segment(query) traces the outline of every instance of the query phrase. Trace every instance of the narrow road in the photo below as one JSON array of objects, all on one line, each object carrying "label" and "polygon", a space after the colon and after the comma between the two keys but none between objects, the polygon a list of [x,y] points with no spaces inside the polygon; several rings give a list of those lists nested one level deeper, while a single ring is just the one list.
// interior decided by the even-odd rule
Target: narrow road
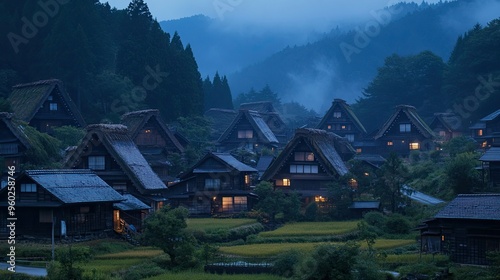
[{"label": "narrow road", "polygon": [[[21,273],[33,276],[47,276],[47,269],[45,268],[31,267],[15,265],[15,273]],[[7,263],[3,262],[1,263],[0,264],[0,269],[2,270],[6,270],[11,266]]]}]

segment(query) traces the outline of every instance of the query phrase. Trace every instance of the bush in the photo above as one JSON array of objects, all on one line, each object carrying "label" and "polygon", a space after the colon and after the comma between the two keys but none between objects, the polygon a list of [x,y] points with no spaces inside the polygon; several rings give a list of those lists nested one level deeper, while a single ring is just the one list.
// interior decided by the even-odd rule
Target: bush
[{"label": "bush", "polygon": [[296,267],[300,264],[302,257],[301,251],[296,250],[292,250],[285,252],[276,256],[273,262],[273,273],[285,277],[289,278],[295,275],[296,271]]},{"label": "bush", "polygon": [[383,229],[386,223],[387,219],[387,218],[383,213],[376,211],[371,211],[367,213],[363,215],[363,217],[367,224],[378,228],[381,229]]},{"label": "bush", "polygon": [[139,280],[159,275],[164,273],[168,271],[161,268],[156,264],[153,262],[148,262],[135,266],[131,267],[128,269],[119,273],[120,275],[120,279],[127,280]]},{"label": "bush", "polygon": [[387,233],[392,234],[407,234],[410,232],[411,226],[410,222],[403,216],[399,214],[391,214],[393,215],[389,216],[386,222],[385,228]]},{"label": "bush", "polygon": [[306,207],[305,212],[305,220],[310,221],[315,221],[317,217],[317,204],[314,202],[312,202]]},{"label": "bush", "polygon": [[359,252],[358,246],[349,242],[340,246],[330,245],[326,245],[318,246],[311,255],[302,265],[300,271],[301,275],[300,279],[305,279],[309,280],[318,279],[352,279],[352,271],[356,262],[356,257],[358,256]]}]

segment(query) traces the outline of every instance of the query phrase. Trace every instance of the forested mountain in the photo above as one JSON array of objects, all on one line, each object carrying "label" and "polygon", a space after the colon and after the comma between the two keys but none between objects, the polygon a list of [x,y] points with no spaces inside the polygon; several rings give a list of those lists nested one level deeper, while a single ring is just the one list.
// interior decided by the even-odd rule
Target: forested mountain
[{"label": "forested mountain", "polygon": [[118,121],[120,115],[128,111],[146,108],[157,108],[167,120],[173,120],[181,116],[201,115],[203,111],[203,103],[202,82],[198,67],[189,44],[184,46],[179,35],[165,33],[154,19],[143,0],[132,0],[127,9],[121,10],[112,9],[107,3],[102,4],[97,0],[59,1],[23,1],[0,1],[0,34],[6,34],[0,42],[0,98],[5,98],[9,93],[13,84],[53,78],[61,79],[88,123],[107,121]]},{"label": "forested mountain", "polygon": [[[429,50],[447,62],[457,38],[478,22],[483,24],[498,16],[494,11],[500,7],[500,0],[488,1],[461,1],[447,2],[429,5],[424,3],[419,6],[413,3],[399,4],[388,10],[376,12],[372,19],[360,25],[357,29],[347,32],[338,29],[334,30],[323,39],[307,45],[296,47],[289,47],[275,54],[264,61],[250,66],[239,72],[228,76],[233,94],[247,92],[249,88],[260,88],[267,84],[276,92],[283,101],[293,100],[321,112],[327,109],[330,103],[324,101],[339,97],[352,103],[362,95],[363,90],[377,74],[377,68],[384,64],[385,58],[395,53],[401,56],[416,55],[423,51]],[[406,14],[406,10],[413,10]],[[406,15],[398,18],[402,14]]]}]

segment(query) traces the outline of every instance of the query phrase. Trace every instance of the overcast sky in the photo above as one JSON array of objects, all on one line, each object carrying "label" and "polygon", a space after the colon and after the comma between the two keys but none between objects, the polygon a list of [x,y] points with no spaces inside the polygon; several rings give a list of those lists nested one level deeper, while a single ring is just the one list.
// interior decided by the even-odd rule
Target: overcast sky
[{"label": "overcast sky", "polygon": [[[356,19],[362,19],[368,17],[371,11],[402,1],[393,0],[280,0],[145,0],[152,14],[158,21],[176,19],[201,14],[224,21],[230,24],[247,25],[259,27],[286,28],[291,25],[317,31],[324,31],[329,29],[332,21],[339,22]],[[110,5],[119,9],[127,8],[129,1],[123,0],[109,0]],[[427,0],[428,3],[435,3],[439,0]],[[423,2],[415,0],[416,4]]]}]

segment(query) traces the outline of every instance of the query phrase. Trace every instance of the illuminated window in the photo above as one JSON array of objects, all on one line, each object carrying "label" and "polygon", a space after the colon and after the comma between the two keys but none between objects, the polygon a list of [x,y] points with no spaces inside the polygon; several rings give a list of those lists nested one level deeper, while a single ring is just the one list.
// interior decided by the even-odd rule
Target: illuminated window
[{"label": "illuminated window", "polygon": [[353,177],[352,179],[350,179],[348,183],[351,188],[356,189],[358,188],[358,184],[357,179],[356,181]]},{"label": "illuminated window", "polygon": [[363,151],[362,150],[361,148],[357,148],[356,151],[357,154],[359,154]]},{"label": "illuminated window", "polygon": [[354,142],[354,134],[346,134],[345,136],[349,142]]},{"label": "illuminated window", "polygon": [[237,212],[246,211],[247,209],[247,197],[243,196],[235,196],[234,198],[232,197],[222,197],[222,211],[225,212]]},{"label": "illuminated window", "polygon": [[147,129],[143,132],[147,133],[151,133],[151,130],[149,129]]},{"label": "illuminated window", "polygon": [[342,115],[340,111],[336,111],[333,113],[333,117],[336,118],[341,118]]},{"label": "illuminated window", "polygon": [[233,212],[233,198],[231,197],[222,197],[222,211],[225,212]]},{"label": "illuminated window", "polygon": [[210,190],[216,190],[220,189],[221,182],[220,179],[208,178],[206,179],[205,180],[205,189]]},{"label": "illuminated window", "polygon": [[49,106],[50,111],[57,111],[58,109],[58,104],[56,103],[50,103]]},{"label": "illuminated window", "polygon": [[387,146],[393,146],[393,142],[392,141],[388,141],[387,144]]},{"label": "illuminated window", "polygon": [[283,186],[290,186],[290,179],[284,178],[286,179],[282,179],[282,182]]},{"label": "illuminated window", "polygon": [[367,172],[364,173],[365,176],[369,176],[369,173]]},{"label": "illuminated window", "polygon": [[410,142],[409,145],[409,149],[412,150],[419,150],[420,148],[420,146],[418,142]]},{"label": "illuminated window", "polygon": [[330,126],[329,124],[327,127],[328,130],[331,130],[332,128],[331,124]]},{"label": "illuminated window", "polygon": [[21,192],[35,192],[37,191],[36,184],[21,184]]},{"label": "illuminated window", "polygon": [[345,130],[347,128],[346,125],[342,125],[341,128],[343,130]]},{"label": "illuminated window", "polygon": [[314,153],[306,152],[295,152],[294,156],[294,160],[297,161],[314,161],[315,157],[314,158]]},{"label": "illuminated window", "polygon": [[315,196],[315,202],[317,202],[322,203],[327,201],[327,198],[326,198],[322,196]]},{"label": "illuminated window", "polygon": [[244,180],[246,185],[249,185],[251,181],[250,180],[250,174],[249,176],[248,174],[244,176]]},{"label": "illuminated window", "polygon": [[483,136],[483,131],[484,130],[481,129],[477,130],[477,136]]},{"label": "illuminated window", "polygon": [[481,146],[482,148],[486,148],[487,146],[487,141],[483,141],[485,142],[482,142]]},{"label": "illuminated window", "polygon": [[105,170],[105,157],[103,156],[89,156],[88,159],[88,168],[94,170]]},{"label": "illuminated window", "polygon": [[290,166],[290,173],[304,173],[309,174],[314,173],[314,174],[318,173],[318,166],[316,165],[297,165],[293,164],[291,165]]},{"label": "illuminated window", "polygon": [[440,132],[439,130],[439,136],[444,137],[446,136],[446,131],[441,130]]},{"label": "illuminated window", "polygon": [[238,138],[241,139],[248,139],[253,138],[253,130],[239,130],[238,133]]},{"label": "illuminated window", "polygon": [[400,132],[411,132],[411,124],[400,124]]}]

